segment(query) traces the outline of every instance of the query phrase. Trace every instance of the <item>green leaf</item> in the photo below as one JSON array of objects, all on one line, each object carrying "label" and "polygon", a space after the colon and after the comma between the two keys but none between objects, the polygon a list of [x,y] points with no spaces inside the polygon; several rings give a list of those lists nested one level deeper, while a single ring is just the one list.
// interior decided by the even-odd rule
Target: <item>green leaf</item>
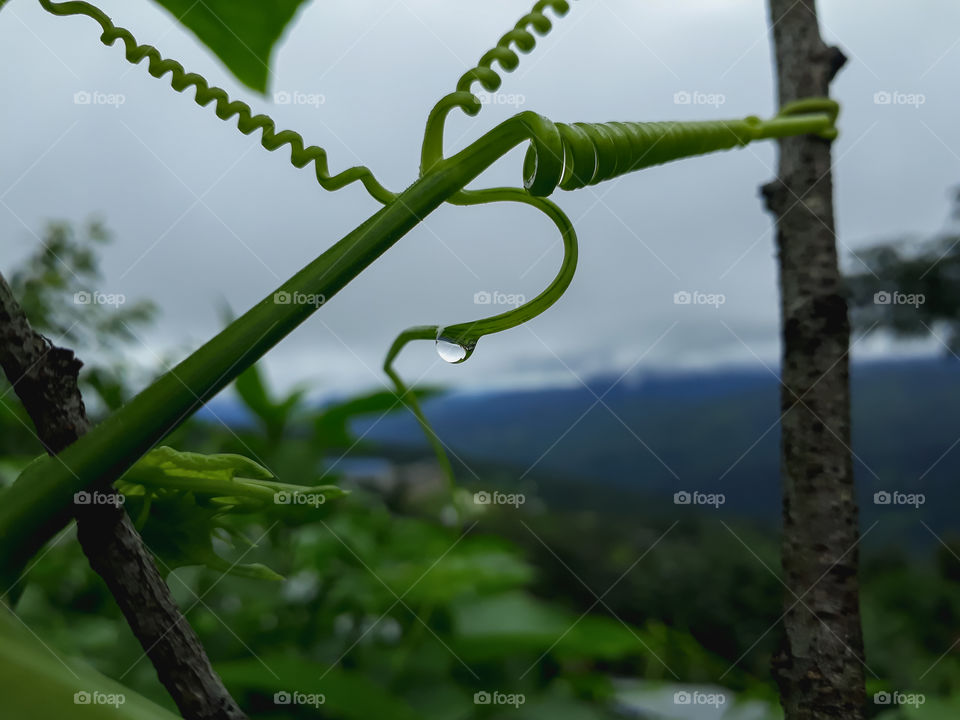
[{"label": "green leaf", "polygon": [[540,652],[546,650],[558,656],[588,657],[614,660],[645,652],[654,642],[644,630],[628,628],[607,617],[586,616],[579,619],[574,614],[544,602],[523,592],[512,591],[490,596],[484,596],[457,603],[453,607],[453,622],[458,641],[456,647],[471,657],[496,657],[503,654],[506,648],[516,651]]},{"label": "green leaf", "polygon": [[378,568],[378,573],[389,586],[411,588],[404,597],[408,602],[418,604],[430,604],[447,603],[460,596],[473,595],[517,587],[529,583],[533,578],[533,570],[514,553],[481,549],[475,550],[468,547],[450,553],[437,563],[425,575],[422,562],[408,561]]},{"label": "green leaf", "polygon": [[269,66],[274,47],[300,7],[307,0],[201,0],[155,0],[188,29],[220,59],[239,81],[254,90],[265,94],[268,86]]},{"label": "green leaf", "polygon": [[261,465],[243,456],[232,454],[204,454],[178,451],[165,445],[151,451],[133,466],[116,484],[126,499],[128,508],[147,544],[169,570],[184,566],[201,565],[220,572],[254,579],[283,580],[282,576],[262,564],[233,564],[216,553],[213,543],[214,532],[226,533],[228,539],[250,542],[225,522],[225,516],[234,513],[263,511],[271,515],[290,516],[317,509],[329,500],[343,497],[348,492],[333,485],[305,486],[269,481],[273,474]]},{"label": "green leaf", "polygon": [[276,414],[276,407],[271,399],[263,377],[257,365],[252,365],[238,376],[235,382],[235,389],[248,409],[267,425],[271,424]]},{"label": "green leaf", "polygon": [[180,477],[191,477],[213,479],[232,479],[236,477],[268,480],[274,477],[268,469],[244,456],[229,453],[207,454],[179,451],[167,446],[160,446],[151,451],[132,468],[125,479],[131,482],[137,482],[136,478],[139,474],[158,473]]},{"label": "green leaf", "polygon": [[[2,713],[4,718],[70,718],[74,720],[176,720],[176,716],[156,705],[116,682],[77,662],[58,659],[48,645],[24,628],[5,607],[0,606],[0,695],[2,699]],[[98,700],[116,699],[115,704],[95,703],[83,703],[84,696],[75,695],[83,692],[92,699],[95,692]]]},{"label": "green leaf", "polygon": [[295,415],[301,411],[307,388],[297,387],[283,399],[277,401],[273,398],[262,373],[257,365],[253,365],[239,375],[235,383],[235,388],[246,408],[261,422],[269,437],[279,441],[283,435],[288,424]]},{"label": "green leaf", "polygon": [[216,571],[242,577],[269,580],[282,580],[283,576],[260,564],[246,564],[232,563],[219,556],[213,548],[212,534],[217,525],[215,512],[198,504],[191,493],[156,498],[151,502],[149,519],[143,529],[142,535],[146,544],[163,562],[163,569],[168,572],[179,567],[201,565]]},{"label": "green leaf", "polygon": [[202,505],[213,513],[224,512],[283,511],[305,505],[316,507],[347,494],[346,490],[333,485],[306,486],[270,481],[273,476],[269,470],[244,456],[232,454],[204,454],[178,451],[165,445],[150,452],[139,461],[118,481],[117,486],[126,496],[155,496],[154,500],[172,497],[176,493],[189,493]]}]

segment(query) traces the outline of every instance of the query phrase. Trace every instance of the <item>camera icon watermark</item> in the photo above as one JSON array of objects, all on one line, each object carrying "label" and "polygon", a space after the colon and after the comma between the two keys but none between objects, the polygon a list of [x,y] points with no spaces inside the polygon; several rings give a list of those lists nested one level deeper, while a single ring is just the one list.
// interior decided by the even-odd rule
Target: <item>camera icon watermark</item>
[{"label": "camera icon watermark", "polygon": [[684,290],[673,293],[673,303],[676,305],[702,305],[711,306],[718,309],[727,302],[724,294],[720,293],[706,293],[698,291],[689,291]]},{"label": "camera icon watermark", "polygon": [[692,91],[682,90],[674,93],[673,100],[674,104],[679,105],[704,105],[718,108],[726,103],[726,95],[718,93],[709,93],[698,91]]},{"label": "camera icon watermark", "polygon": [[522,294],[510,293],[505,293],[498,291],[489,291],[483,290],[473,294],[474,304],[481,305],[504,305],[514,307],[518,307],[526,303],[526,296]]},{"label": "camera icon watermark", "polygon": [[924,694],[920,693],[906,693],[899,691],[881,691],[874,694],[873,698],[874,704],[887,706],[896,705],[906,705],[918,708],[925,703],[926,699]]},{"label": "camera icon watermark", "polygon": [[482,105],[497,105],[518,108],[526,103],[526,97],[521,94],[480,91],[474,94]]},{"label": "camera icon watermark", "polygon": [[326,99],[325,95],[317,93],[308,93],[296,90],[291,91],[281,91],[275,92],[273,98],[275,103],[279,105],[303,105],[318,108],[326,103]]},{"label": "camera icon watermark", "polygon": [[896,491],[879,491],[874,493],[873,500],[875,505],[912,506],[917,509],[926,502],[925,494],[921,493],[907,493]]},{"label": "camera icon watermark", "polygon": [[873,301],[875,305],[909,305],[916,308],[925,303],[925,295],[921,293],[905,293],[897,291],[879,291],[874,294]]},{"label": "camera icon watermark", "polygon": [[99,91],[90,91],[82,90],[73,93],[73,103],[76,105],[82,105],[86,106],[97,105],[110,106],[118,109],[122,105],[126,104],[126,96],[119,93],[106,93]]},{"label": "camera icon watermark", "polygon": [[474,705],[509,705],[518,708],[525,703],[525,695],[521,693],[505,693],[496,691],[479,691],[474,694]]},{"label": "camera icon watermark", "polygon": [[72,698],[75,705],[103,705],[118,708],[126,703],[126,699],[125,694],[119,693],[106,693],[98,691],[77,691]]},{"label": "camera icon watermark", "polygon": [[722,693],[708,693],[696,690],[692,691],[682,690],[674,693],[673,699],[674,705],[685,705],[710,706],[718,708],[726,704],[727,700],[726,696]]},{"label": "camera icon watermark", "polygon": [[79,305],[100,305],[111,306],[116,308],[125,303],[126,299],[125,294],[115,293],[105,293],[97,291],[79,291],[74,294],[73,299],[74,304]]},{"label": "camera icon watermark", "polygon": [[505,493],[497,491],[489,491],[483,490],[475,493],[473,498],[476,505],[507,505],[512,506],[517,509],[526,502],[526,496],[522,493]]},{"label": "camera icon watermark", "polygon": [[926,96],[921,93],[907,93],[896,91],[881,90],[874,93],[873,100],[874,104],[878,105],[893,106],[911,106],[918,108],[926,103]]},{"label": "camera icon watermark", "polygon": [[75,505],[110,505],[119,507],[124,505],[126,498],[121,492],[110,492],[96,491],[90,492],[84,490],[74,494],[73,500]]},{"label": "camera icon watermark", "polygon": [[318,308],[326,302],[325,294],[310,294],[297,291],[293,292],[283,291],[278,291],[274,293],[273,300],[275,304],[282,305],[310,305]]},{"label": "camera icon watermark", "polygon": [[274,503],[278,505],[301,506],[307,506],[315,508],[325,504],[326,498],[324,494],[320,493],[311,493],[284,491],[280,491],[274,494]]},{"label": "camera icon watermark", "polygon": [[274,694],[273,701],[275,705],[294,705],[307,706],[317,708],[325,703],[326,699],[324,694],[320,693],[306,693],[295,691],[279,691]]},{"label": "camera icon watermark", "polygon": [[677,491],[672,498],[675,505],[687,505],[710,506],[716,509],[725,504],[726,500],[724,493],[705,493],[697,491],[684,491]]}]

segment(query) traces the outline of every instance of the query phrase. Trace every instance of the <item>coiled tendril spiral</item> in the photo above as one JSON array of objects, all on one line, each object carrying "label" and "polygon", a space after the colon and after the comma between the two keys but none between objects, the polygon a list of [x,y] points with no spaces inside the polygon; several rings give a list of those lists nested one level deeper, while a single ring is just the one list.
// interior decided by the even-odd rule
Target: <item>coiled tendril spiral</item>
[{"label": "coiled tendril spiral", "polygon": [[[471,93],[473,81],[479,81],[486,90],[492,92],[500,87],[502,80],[500,76],[493,68],[493,63],[497,62],[504,71],[511,72],[519,66],[519,55],[510,46],[515,45],[521,52],[528,53],[536,47],[536,38],[531,29],[544,37],[552,28],[552,20],[543,12],[548,8],[553,10],[560,18],[569,11],[570,7],[568,0],[541,0],[536,2],[531,11],[520,19],[513,28],[502,36],[495,47],[485,53],[476,66],[463,74],[456,85],[457,93]],[[463,108],[468,114],[475,115],[480,108],[472,104]]]},{"label": "coiled tendril spiral", "polygon": [[216,86],[210,86],[204,77],[196,73],[186,71],[179,62],[163,58],[157,49],[149,45],[139,45],[131,32],[115,25],[105,13],[88,3],[77,0],[65,2],[53,2],[49,0],[38,0],[44,9],[57,16],[84,15],[96,21],[102,27],[101,42],[110,47],[119,39],[123,42],[126,60],[137,65],[146,57],[148,64],[148,71],[154,78],[161,78],[169,72],[171,86],[179,93],[190,87],[195,87],[195,102],[203,108],[214,102],[216,115],[224,121],[237,116],[237,127],[246,136],[259,129],[261,133],[260,144],[270,152],[287,144],[291,148],[290,162],[299,169],[313,163],[318,183],[326,190],[334,191],[357,181],[361,182],[369,194],[384,205],[396,199],[396,194],[385,188],[367,167],[361,166],[352,167],[335,175],[330,175],[326,151],[317,146],[307,146],[301,135],[291,130],[277,131],[275,121],[266,114],[254,114],[250,106],[241,101],[232,101],[226,91]]},{"label": "coiled tendril spiral", "polygon": [[570,8],[569,0],[538,0],[530,11],[517,22],[514,27],[500,38],[495,47],[486,52],[475,67],[465,72],[457,82],[456,91],[442,98],[436,105],[429,116],[424,137],[421,164],[421,174],[426,173],[434,163],[443,157],[443,133],[446,117],[452,109],[459,108],[469,116],[476,116],[482,108],[482,102],[473,92],[473,84],[478,81],[487,92],[495,92],[502,84],[502,76],[492,67],[495,61],[504,72],[511,72],[518,67],[520,58],[518,52],[529,53],[536,47],[536,33],[543,37],[553,28],[553,22],[544,11],[551,9],[559,17],[565,16]]},{"label": "coiled tendril spiral", "polygon": [[838,103],[828,99],[811,98],[786,105],[773,119],[764,121],[755,116],[731,120],[676,122],[625,122],[556,124],[548,131],[557,133],[562,150],[562,167],[557,158],[547,157],[548,163],[543,162],[542,149],[551,145],[542,138],[529,146],[524,164],[524,185],[534,195],[549,195],[558,187],[563,190],[574,190],[615,178],[627,173],[679,159],[744,146],[756,140],[813,132],[828,140],[836,137],[835,123],[839,110]]}]

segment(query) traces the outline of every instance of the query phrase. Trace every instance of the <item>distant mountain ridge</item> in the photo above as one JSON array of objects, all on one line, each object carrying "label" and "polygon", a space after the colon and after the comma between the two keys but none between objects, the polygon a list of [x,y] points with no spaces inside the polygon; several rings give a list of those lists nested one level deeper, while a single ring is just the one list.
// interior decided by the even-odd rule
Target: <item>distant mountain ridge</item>
[{"label": "distant mountain ridge", "polygon": [[[497,462],[517,468],[516,480],[536,478],[543,494],[553,503],[610,510],[627,510],[652,498],[670,502],[677,490],[724,494],[726,502],[721,512],[780,522],[779,431],[780,403],[779,379],[766,369],[736,369],[673,373],[657,372],[619,383],[616,376],[591,378],[587,387],[504,392],[486,395],[442,397],[427,403],[425,410],[442,439],[470,465],[471,459]],[[858,363],[851,370],[853,406],[853,453],[864,527],[882,519],[883,535],[927,542],[933,539],[922,521],[939,534],[959,529],[960,483],[960,363],[952,359],[928,358]],[[384,444],[427,447],[419,428],[412,419],[401,414],[379,420],[367,436]],[[926,502],[920,507],[874,504],[875,492],[924,493]],[[573,496],[550,493],[550,482]]]},{"label": "distant mountain ridge", "polygon": [[[722,493],[727,501],[719,512],[775,523],[779,521],[779,380],[766,369],[738,368],[679,372],[653,372],[619,381],[617,375],[592,377],[585,387],[522,390],[468,395],[452,394],[428,401],[424,409],[442,440],[468,465],[510,467],[501,482],[521,486],[532,481],[549,504],[614,512],[671,505],[676,491]],[[960,362],[938,358],[861,362],[852,367],[854,461],[864,527],[881,519],[885,536],[927,542],[933,539],[923,523],[939,534],[960,528],[956,518],[960,503]],[[367,439],[390,447],[428,450],[422,432],[410,414],[402,412],[357,424]],[[920,507],[874,504],[875,492],[923,493],[926,502]],[[226,421],[236,420],[237,412],[218,405],[218,414]]]}]

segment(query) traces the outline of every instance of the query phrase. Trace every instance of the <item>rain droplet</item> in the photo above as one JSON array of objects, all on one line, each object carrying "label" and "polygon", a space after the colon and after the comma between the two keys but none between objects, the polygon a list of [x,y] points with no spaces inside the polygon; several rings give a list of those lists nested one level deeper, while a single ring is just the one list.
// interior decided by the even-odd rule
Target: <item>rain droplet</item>
[{"label": "rain droplet", "polygon": [[445,361],[452,364],[456,364],[461,363],[468,359],[472,353],[475,345],[463,345],[450,338],[442,335],[442,329],[438,334],[436,342],[437,351],[440,357]]}]

